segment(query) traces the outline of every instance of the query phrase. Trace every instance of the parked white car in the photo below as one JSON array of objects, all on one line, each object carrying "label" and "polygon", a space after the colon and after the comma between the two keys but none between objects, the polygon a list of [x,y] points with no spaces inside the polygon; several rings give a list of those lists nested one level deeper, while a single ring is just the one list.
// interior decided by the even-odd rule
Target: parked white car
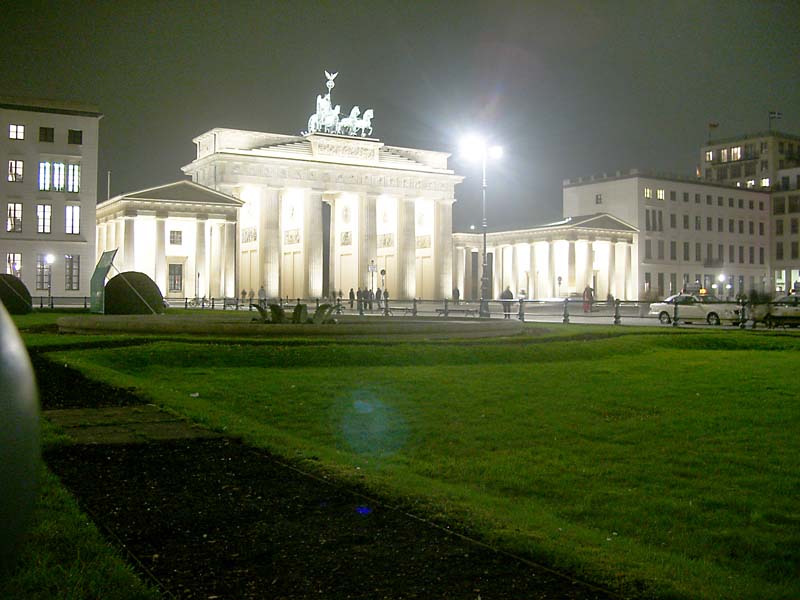
[{"label": "parked white car", "polygon": [[739,316],[736,304],[723,302],[713,296],[706,295],[702,296],[691,294],[679,294],[667,297],[664,301],[650,304],[649,315],[658,317],[661,323],[667,324],[672,322],[676,303],[678,307],[678,320],[687,323],[704,321],[712,325],[718,325],[723,321],[738,322]]},{"label": "parked white car", "polygon": [[800,296],[794,295],[787,295],[778,298],[767,306],[766,313],[763,317],[764,323],[769,327],[790,325],[788,326],[795,327],[800,326]]}]

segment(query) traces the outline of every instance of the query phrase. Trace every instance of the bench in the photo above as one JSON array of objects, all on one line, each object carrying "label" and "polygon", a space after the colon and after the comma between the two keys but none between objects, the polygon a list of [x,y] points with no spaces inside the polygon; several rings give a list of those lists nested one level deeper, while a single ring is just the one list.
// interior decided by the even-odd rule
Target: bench
[{"label": "bench", "polygon": [[474,317],[478,316],[478,310],[474,308],[448,308],[446,312],[444,308],[440,308],[436,310],[438,316],[449,316],[453,314],[458,314],[462,315],[466,317]]},{"label": "bench", "polygon": [[402,313],[404,317],[412,314],[414,310],[413,307],[408,307],[390,306],[386,311],[387,315],[393,316],[395,312]]}]

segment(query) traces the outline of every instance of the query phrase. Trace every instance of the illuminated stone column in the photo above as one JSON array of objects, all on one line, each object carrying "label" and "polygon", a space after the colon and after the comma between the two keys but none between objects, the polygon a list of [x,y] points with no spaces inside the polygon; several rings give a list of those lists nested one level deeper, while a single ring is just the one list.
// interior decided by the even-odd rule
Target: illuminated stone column
[{"label": "illuminated stone column", "polygon": [[492,269],[492,299],[499,298],[500,294],[503,290],[502,282],[503,270],[503,252],[504,248],[501,246],[495,246],[492,253],[493,262]]},{"label": "illuminated stone column", "polygon": [[322,192],[317,190],[307,190],[304,197],[303,222],[303,252],[306,270],[304,281],[303,297],[310,299],[321,298],[323,289],[323,256],[322,207]]},{"label": "illuminated stone column", "polygon": [[130,215],[126,214],[124,218],[124,231],[123,235],[124,243],[122,260],[120,264],[122,268],[119,270],[135,270],[135,237],[134,233],[135,227],[135,215]]},{"label": "illuminated stone column", "polygon": [[535,299],[539,294],[540,286],[539,288],[537,262],[536,242],[531,242],[529,245],[529,267],[527,287],[526,290],[528,299]]},{"label": "illuminated stone column", "polygon": [[439,199],[434,202],[434,235],[433,244],[435,267],[435,290],[438,298],[451,298],[453,289],[452,228],[452,199]]},{"label": "illuminated stone column", "polygon": [[99,223],[96,227],[96,255],[99,256],[105,251],[105,242],[106,238],[105,233],[106,223]]},{"label": "illuminated stone column", "polygon": [[618,293],[616,277],[616,244],[614,240],[610,242],[607,242],[608,246],[608,273],[607,277],[609,293],[613,295],[615,299],[618,297]]},{"label": "illuminated stone column", "polygon": [[587,285],[591,285],[591,276],[587,269],[591,252],[590,242],[583,240],[578,240],[570,244],[574,244],[575,268],[575,291],[581,294]]},{"label": "illuminated stone column", "polygon": [[392,297],[399,299],[409,300],[414,298],[416,294],[416,245],[415,222],[415,204],[414,199],[407,197],[398,197],[397,202],[397,280],[398,290],[390,290]]},{"label": "illuminated stone column", "polygon": [[116,246],[118,250],[117,255],[118,257],[122,252],[122,246],[124,238],[123,237],[123,220],[118,218],[114,220]]},{"label": "illuminated stone column", "polygon": [[280,192],[278,188],[269,187],[263,190],[259,212],[258,244],[259,252],[259,259],[261,264],[260,273],[261,284],[263,283],[268,298],[277,298],[280,294],[280,201]]},{"label": "illuminated stone column", "polygon": [[378,195],[371,193],[359,195],[359,232],[358,247],[358,280],[361,288],[369,288],[371,281],[369,266],[371,261],[376,261],[377,255],[376,202]]},{"label": "illuminated stone column", "polygon": [[[337,261],[336,244],[336,215],[335,196],[329,195],[324,201],[328,203],[330,207],[329,238],[328,292],[331,297],[335,298],[338,291],[336,284],[336,265]],[[347,289],[342,291],[346,295]]]},{"label": "illuminated stone column", "polygon": [[618,241],[614,244],[615,266],[615,297],[622,299],[629,299],[627,291],[628,277],[628,244],[624,241]]},{"label": "illuminated stone column", "polygon": [[195,297],[202,297],[210,294],[208,284],[209,280],[206,262],[206,215],[199,215],[195,218],[196,224],[195,265],[196,272],[193,275],[193,279],[197,288],[195,292]]},{"label": "illuminated stone column", "polygon": [[156,235],[155,258],[155,282],[161,290],[163,296],[168,290],[167,282],[165,244],[166,230],[166,216],[160,213],[156,216]]},{"label": "illuminated stone column", "polygon": [[562,275],[556,271],[557,267],[555,255],[556,251],[556,240],[550,240],[548,246],[548,261],[549,281],[548,283],[551,297],[556,297],[559,293],[558,282],[557,284],[558,277]]},{"label": "illuminated stone column", "polygon": [[233,298],[237,296],[236,283],[236,258],[237,254],[236,225],[235,221],[227,220],[224,225],[224,287],[223,292],[226,297]]},{"label": "illuminated stone column", "polygon": [[458,288],[460,299],[465,299],[466,277],[465,278],[467,249],[461,246],[454,248],[454,274],[453,289]]},{"label": "illuminated stone column", "polygon": [[214,298],[219,298],[222,293],[222,268],[221,257],[224,232],[222,224],[216,222],[210,224],[208,241],[210,262],[208,270],[209,291],[209,295]]},{"label": "illuminated stone column", "polygon": [[116,228],[113,220],[106,223],[106,235],[105,250],[111,250],[115,249],[116,245]]}]

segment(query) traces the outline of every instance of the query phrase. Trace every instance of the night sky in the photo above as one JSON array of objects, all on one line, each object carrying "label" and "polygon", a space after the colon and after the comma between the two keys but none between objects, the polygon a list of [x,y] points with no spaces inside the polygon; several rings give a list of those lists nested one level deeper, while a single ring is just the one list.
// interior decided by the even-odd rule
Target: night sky
[{"label": "night sky", "polygon": [[451,167],[468,178],[455,190],[454,229],[465,230],[480,219],[479,167],[458,158],[458,139],[469,130],[482,131],[505,148],[506,158],[489,168],[489,229],[518,228],[560,219],[562,179],[633,168],[692,174],[710,121],[720,122],[716,138],[766,130],[770,109],[784,113],[773,128],[800,135],[800,2],[606,1],[564,2],[309,2],[38,2],[27,0],[4,5],[0,94],[76,100],[96,104],[105,115],[101,123],[99,201],[106,198],[106,170],[112,170],[112,195],[174,181],[194,155],[193,137],[215,126],[299,135],[314,109],[316,95],[325,92],[324,70],[339,72],[332,98],[348,114],[352,105],[375,109],[374,135],[387,144],[454,152]]}]

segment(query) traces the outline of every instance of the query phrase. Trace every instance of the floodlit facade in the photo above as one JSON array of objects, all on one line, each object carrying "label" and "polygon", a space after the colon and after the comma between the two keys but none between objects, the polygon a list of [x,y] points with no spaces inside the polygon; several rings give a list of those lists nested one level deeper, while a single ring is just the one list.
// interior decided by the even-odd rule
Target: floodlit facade
[{"label": "floodlit facade", "polygon": [[117,271],[138,271],[147,274],[159,287],[165,298],[216,298],[237,296],[236,262],[237,248],[237,224],[242,201],[190,181],[179,181],[173,183],[117,196],[97,205],[97,255],[109,250],[118,250],[113,263]]},{"label": "floodlit facade", "polygon": [[771,223],[772,245],[772,270],[776,290],[785,291],[792,288],[800,294],[800,166],[794,168],[779,170],[777,174],[775,187],[771,194],[771,208],[772,216]]},{"label": "floodlit facade", "polygon": [[239,289],[257,290],[263,285],[268,297],[319,298],[341,292],[346,296],[350,288],[389,289],[392,298],[450,298],[452,291],[452,212],[455,185],[463,180],[447,167],[447,153],[388,146],[376,139],[318,132],[297,136],[228,129],[213,129],[195,138],[197,158],[183,169],[193,181],[242,200],[238,240]]},{"label": "floodlit facade", "polygon": [[636,252],[633,258],[636,264],[633,298],[645,299],[670,295],[688,287],[699,286],[726,298],[753,290],[766,291],[771,289],[769,248],[770,232],[769,192],[712,184],[693,179],[651,174],[633,170],[629,173],[564,181],[563,210],[565,217],[587,214],[591,210],[608,212],[632,226],[639,232]]},{"label": "floodlit facade", "polygon": [[[487,233],[487,275],[491,282],[492,298],[499,298],[503,290],[509,287],[515,297],[541,300],[580,295],[587,285],[593,288],[595,297],[605,299],[609,294],[622,300],[636,299],[639,264],[636,260],[638,232],[635,227],[612,215],[601,213],[567,218],[559,222],[522,230]],[[483,258],[482,234],[457,232],[454,236],[454,284],[461,298],[468,300],[480,299],[480,287]]]},{"label": "floodlit facade", "polygon": [[88,296],[90,279],[95,263],[95,209],[97,198],[98,131],[101,115],[96,107],[79,103],[0,97],[0,153],[7,170],[0,183],[0,196],[5,223],[0,230],[0,252],[5,259],[5,272],[20,277],[33,296]]}]

